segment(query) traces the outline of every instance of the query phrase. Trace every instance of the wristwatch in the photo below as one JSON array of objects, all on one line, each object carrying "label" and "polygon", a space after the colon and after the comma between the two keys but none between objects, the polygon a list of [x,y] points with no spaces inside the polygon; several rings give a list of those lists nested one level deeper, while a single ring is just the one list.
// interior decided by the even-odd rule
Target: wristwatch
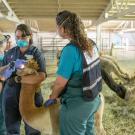
[{"label": "wristwatch", "polygon": [[17,83],[21,83],[22,77],[20,76],[16,76],[15,79],[16,84]]}]

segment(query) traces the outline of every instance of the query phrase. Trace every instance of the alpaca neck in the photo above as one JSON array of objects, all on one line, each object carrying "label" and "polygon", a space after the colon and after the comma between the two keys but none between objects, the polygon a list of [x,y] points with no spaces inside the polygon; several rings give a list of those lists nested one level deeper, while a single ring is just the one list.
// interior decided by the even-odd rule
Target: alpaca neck
[{"label": "alpaca neck", "polygon": [[37,91],[38,85],[32,85],[26,84],[22,84],[21,89],[19,105],[20,112],[22,116],[22,117],[27,124],[36,129],[40,131],[42,130],[42,131],[44,130],[48,132],[52,131],[51,130],[50,128],[51,123],[50,122],[49,109],[44,107],[45,106],[40,107],[36,107],[35,104],[34,100],[36,89]]},{"label": "alpaca neck", "polygon": [[21,89],[19,104],[20,109],[19,107],[21,114],[22,112],[22,116],[24,116],[28,121],[31,117],[32,120],[35,116],[35,111],[36,113],[38,108],[35,106],[34,98],[35,96],[35,92],[37,87],[36,85],[22,84]]}]

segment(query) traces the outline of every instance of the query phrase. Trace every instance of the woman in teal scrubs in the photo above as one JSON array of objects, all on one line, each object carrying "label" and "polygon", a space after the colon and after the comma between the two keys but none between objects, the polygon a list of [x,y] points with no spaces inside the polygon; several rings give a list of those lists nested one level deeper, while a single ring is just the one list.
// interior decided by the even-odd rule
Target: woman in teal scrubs
[{"label": "woman in teal scrubs", "polygon": [[[94,135],[94,115],[98,108],[100,104],[100,98],[98,94],[93,100],[89,101],[85,101],[83,97],[83,62],[82,51],[87,51],[89,52],[91,57],[93,57],[93,47],[91,43],[89,41],[84,30],[84,26],[82,22],[78,16],[74,13],[67,11],[63,11],[59,13],[58,13],[56,18],[56,22],[59,35],[64,39],[68,39],[69,43],[63,48],[60,59],[59,66],[58,64],[57,76],[56,80],[52,89],[52,93],[50,97],[49,101],[52,101],[61,96],[61,100],[60,119],[60,134],[63,135]],[[92,74],[89,76],[93,76]]]}]

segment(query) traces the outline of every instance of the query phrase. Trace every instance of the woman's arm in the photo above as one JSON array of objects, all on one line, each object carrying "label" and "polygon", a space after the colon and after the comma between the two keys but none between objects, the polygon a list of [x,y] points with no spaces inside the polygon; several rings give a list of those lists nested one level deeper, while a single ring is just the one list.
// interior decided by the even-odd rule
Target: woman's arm
[{"label": "woman's arm", "polygon": [[7,68],[9,67],[9,64],[1,67],[0,68],[0,72],[2,72]]},{"label": "woman's arm", "polygon": [[52,94],[50,96],[51,99],[54,99],[59,98],[57,97],[61,94],[65,87],[67,83],[71,76],[74,69],[74,65],[76,60],[75,55],[76,51],[76,47],[75,47],[71,45],[72,46],[68,45],[70,46],[66,46],[63,50],[61,55],[60,60],[58,67],[57,74],[58,75],[55,82],[53,87],[52,90]]},{"label": "woman's arm", "polygon": [[3,85],[1,81],[0,84],[0,94],[2,91]]},{"label": "woman's arm", "polygon": [[60,76],[59,75],[56,79],[56,81],[55,81],[53,86],[52,87],[52,94],[50,95],[50,99],[54,99],[58,98],[58,97],[64,89],[68,81],[68,80]]},{"label": "woman's arm", "polygon": [[38,72],[38,74],[34,75],[23,76],[21,80],[21,83],[32,84],[34,84],[39,83],[39,84],[43,81],[44,81],[46,77],[44,72]]}]

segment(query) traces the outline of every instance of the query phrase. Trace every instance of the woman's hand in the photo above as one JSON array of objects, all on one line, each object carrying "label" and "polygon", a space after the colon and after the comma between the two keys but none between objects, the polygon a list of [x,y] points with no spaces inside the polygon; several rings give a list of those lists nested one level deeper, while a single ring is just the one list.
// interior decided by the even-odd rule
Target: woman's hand
[{"label": "woman's hand", "polygon": [[4,68],[6,69],[2,71],[1,74],[1,79],[4,80],[8,79],[12,74],[15,70],[15,68],[14,68],[6,67],[8,68]]},{"label": "woman's hand", "polygon": [[44,104],[44,106],[48,107],[49,106],[57,103],[57,100],[55,99],[48,99]]},{"label": "woman's hand", "polygon": [[7,65],[0,67],[0,72],[2,72],[7,69],[10,65],[9,63],[8,65]]}]

